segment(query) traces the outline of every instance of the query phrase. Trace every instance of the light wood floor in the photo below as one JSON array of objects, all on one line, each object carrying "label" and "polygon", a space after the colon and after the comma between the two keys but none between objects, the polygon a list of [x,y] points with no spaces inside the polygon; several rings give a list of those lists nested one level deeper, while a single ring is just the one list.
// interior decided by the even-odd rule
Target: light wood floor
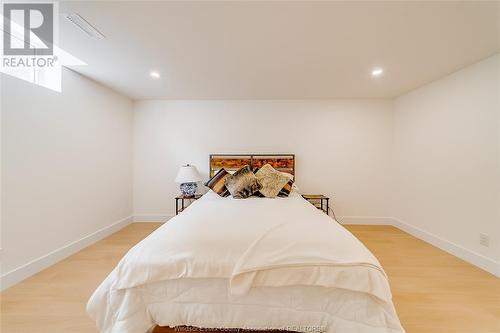
[{"label": "light wood floor", "polygon": [[[385,226],[348,226],[349,230],[355,234],[377,256],[388,273],[394,296],[394,302],[402,323],[408,333],[500,333],[500,279],[425,243],[393,227]],[[1,294],[1,333],[83,333],[96,332],[94,324],[86,315],[85,306],[89,296],[116,264],[127,250],[159,226],[154,223],[141,223],[132,225],[11,288]]]}]

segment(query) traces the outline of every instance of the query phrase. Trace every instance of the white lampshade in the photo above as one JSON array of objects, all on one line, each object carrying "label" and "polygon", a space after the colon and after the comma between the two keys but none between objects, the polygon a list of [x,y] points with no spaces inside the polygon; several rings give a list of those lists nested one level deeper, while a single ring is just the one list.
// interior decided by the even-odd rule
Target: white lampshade
[{"label": "white lampshade", "polygon": [[176,183],[189,183],[198,182],[202,180],[202,179],[196,167],[188,164],[189,165],[183,166],[180,168],[176,177],[175,180]]}]

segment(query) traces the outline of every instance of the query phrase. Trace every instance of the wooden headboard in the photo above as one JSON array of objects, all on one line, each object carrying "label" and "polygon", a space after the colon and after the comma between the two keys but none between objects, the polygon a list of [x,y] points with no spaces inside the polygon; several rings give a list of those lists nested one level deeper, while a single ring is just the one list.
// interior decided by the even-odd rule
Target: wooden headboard
[{"label": "wooden headboard", "polygon": [[212,177],[216,172],[222,168],[224,168],[229,171],[235,171],[248,164],[252,169],[261,167],[266,164],[270,164],[274,168],[280,171],[289,173],[295,177],[295,154],[218,154],[211,154],[209,163],[210,177]]}]

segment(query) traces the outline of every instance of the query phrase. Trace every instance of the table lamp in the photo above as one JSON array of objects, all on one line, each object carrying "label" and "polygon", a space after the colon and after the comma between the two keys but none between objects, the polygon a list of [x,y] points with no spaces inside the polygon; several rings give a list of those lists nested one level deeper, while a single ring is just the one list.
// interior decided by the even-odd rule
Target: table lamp
[{"label": "table lamp", "polygon": [[175,183],[180,183],[180,188],[181,192],[184,197],[193,197],[196,192],[197,188],[197,182],[201,181],[202,179],[196,167],[192,165],[187,164],[187,165],[181,167],[175,179]]}]

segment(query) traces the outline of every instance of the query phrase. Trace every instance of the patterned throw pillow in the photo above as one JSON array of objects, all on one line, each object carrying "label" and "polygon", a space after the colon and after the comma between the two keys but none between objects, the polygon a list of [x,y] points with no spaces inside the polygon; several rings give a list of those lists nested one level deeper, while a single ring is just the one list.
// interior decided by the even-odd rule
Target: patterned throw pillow
[{"label": "patterned throw pillow", "polygon": [[260,190],[261,186],[255,175],[252,171],[249,165],[243,167],[225,179],[225,185],[228,190],[234,198],[247,198],[251,196]]},{"label": "patterned throw pillow", "polygon": [[[251,196],[265,198],[265,196],[264,195],[259,192],[261,191],[258,191],[256,192]],[[253,169],[253,170],[254,175],[257,171],[258,173],[259,167],[258,169],[257,167]]]},{"label": "patterned throw pillow", "polygon": [[206,181],[205,186],[209,187],[211,189],[216,193],[222,197],[226,197],[230,195],[230,194],[228,190],[225,185],[225,180],[230,174],[223,168],[222,167],[207,183]]},{"label": "patterned throw pillow", "polygon": [[280,172],[276,170],[269,164],[266,164],[257,171],[255,175],[262,187],[262,188],[258,191],[266,197],[271,198],[275,198],[280,192],[283,188],[290,180],[289,178],[285,176]]}]

